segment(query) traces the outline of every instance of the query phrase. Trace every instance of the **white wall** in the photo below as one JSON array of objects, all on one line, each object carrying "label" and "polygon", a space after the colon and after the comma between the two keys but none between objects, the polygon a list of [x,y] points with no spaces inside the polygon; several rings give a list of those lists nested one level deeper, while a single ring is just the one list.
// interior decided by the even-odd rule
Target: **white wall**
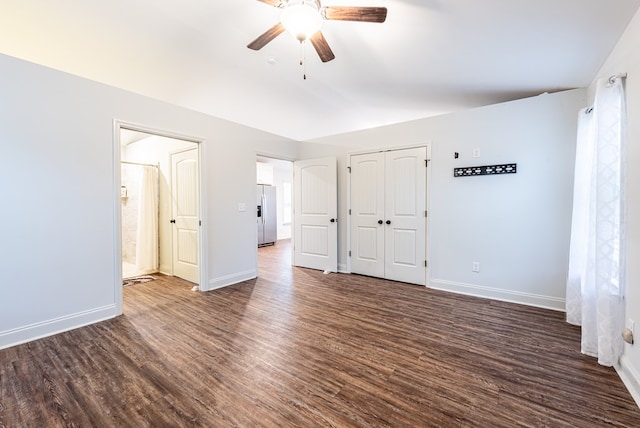
[{"label": "white wall", "polygon": [[[432,143],[429,204],[430,220],[430,287],[563,310],[570,229],[577,110],[586,105],[586,90],[573,90],[475,109],[452,114],[320,139],[301,146],[300,157],[307,158],[335,154],[339,161],[339,266],[344,267],[347,261],[347,164],[349,151]],[[517,162],[518,174],[509,175],[453,178],[453,167],[499,164]],[[470,272],[473,260],[481,263],[480,273]],[[480,148],[481,158],[472,158],[473,148]],[[454,152],[459,152],[459,159],[454,159]]]},{"label": "white wall", "polygon": [[[640,19],[640,11],[634,17],[620,40],[594,80],[590,88],[590,93],[594,92],[595,82],[600,78],[607,78],[612,75],[624,72],[629,73],[626,82],[627,110],[628,119],[627,184],[627,197],[626,201],[627,209],[627,290],[625,302],[626,317],[640,323],[640,248],[640,171],[637,167],[640,163],[640,88]],[[624,354],[621,360],[621,365],[618,370],[637,403],[640,405],[640,329],[636,326],[636,344],[632,345],[625,344]]]},{"label": "white wall", "polygon": [[0,171],[3,203],[0,218],[5,227],[0,247],[4,286],[0,288],[0,348],[118,315],[117,289],[121,284],[117,274],[121,260],[115,255],[119,232],[116,214],[120,208],[119,183],[119,151],[114,148],[114,118],[203,140],[202,157],[205,216],[203,220],[206,248],[205,268],[207,283],[201,285],[203,289],[214,288],[256,276],[255,211],[238,212],[238,202],[253,207],[255,200],[255,157],[257,152],[267,152],[283,158],[296,158],[297,143],[273,135],[6,56],[0,54],[0,94],[0,157],[4,164]]}]

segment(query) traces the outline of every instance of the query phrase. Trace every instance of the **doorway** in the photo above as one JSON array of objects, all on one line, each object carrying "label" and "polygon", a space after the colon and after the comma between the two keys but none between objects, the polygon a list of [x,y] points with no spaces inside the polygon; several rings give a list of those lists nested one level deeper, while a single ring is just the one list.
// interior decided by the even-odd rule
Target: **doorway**
[{"label": "doorway", "polygon": [[125,125],[117,124],[121,164],[117,174],[120,178],[121,253],[123,284],[136,283],[135,279],[140,279],[150,275],[151,281],[155,273],[180,277],[193,283],[192,291],[199,290],[200,278],[200,221],[199,146],[198,142]]},{"label": "doorway", "polygon": [[257,155],[256,160],[256,222],[258,271],[263,270],[264,266],[273,263],[275,257],[280,265],[285,265],[290,267],[292,258],[291,251],[293,199],[292,189],[293,171],[293,165],[292,161]]}]

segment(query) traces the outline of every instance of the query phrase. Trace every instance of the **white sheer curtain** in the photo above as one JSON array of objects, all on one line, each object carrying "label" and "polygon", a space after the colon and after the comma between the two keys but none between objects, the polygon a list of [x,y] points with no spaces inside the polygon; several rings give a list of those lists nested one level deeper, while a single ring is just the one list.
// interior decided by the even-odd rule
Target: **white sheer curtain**
[{"label": "white sheer curtain", "polygon": [[140,185],[137,228],[136,247],[136,267],[142,273],[152,273],[157,271],[158,265],[158,217],[157,168],[150,166],[142,166],[142,177]]},{"label": "white sheer curtain", "polygon": [[566,296],[567,322],[582,326],[581,351],[588,355],[596,357],[601,365],[611,366],[617,363],[623,349],[621,334],[624,324],[624,285],[625,213],[624,207],[625,195],[625,146],[626,126],[624,88],[621,77],[597,82],[595,103],[591,112],[583,110],[579,113],[574,190],[574,198],[569,267]]}]

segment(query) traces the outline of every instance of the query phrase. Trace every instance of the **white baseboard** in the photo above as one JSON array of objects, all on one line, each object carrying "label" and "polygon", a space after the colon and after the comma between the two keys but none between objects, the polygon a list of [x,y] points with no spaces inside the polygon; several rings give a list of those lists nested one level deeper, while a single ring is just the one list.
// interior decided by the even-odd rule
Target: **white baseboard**
[{"label": "white baseboard", "polygon": [[256,278],[257,277],[257,273],[255,269],[245,271],[211,279],[208,282],[206,290],[201,287],[200,291],[209,291],[213,290],[238,283],[244,281]]},{"label": "white baseboard", "polygon": [[347,269],[347,265],[345,264],[338,264],[337,269],[338,267],[338,273],[350,273]]},{"label": "white baseboard", "polygon": [[515,303],[559,311],[565,311],[565,299],[554,297],[501,289],[465,283],[436,279],[431,279],[427,286],[430,288],[462,294]]},{"label": "white baseboard", "polygon": [[615,366],[616,371],[634,400],[640,408],[640,376],[638,372],[628,363],[628,359],[623,355],[620,359],[619,364]]},{"label": "white baseboard", "polygon": [[0,349],[6,348],[78,328],[112,318],[118,315],[115,304],[109,305],[77,313],[62,317],[41,322],[10,330],[0,332]]},{"label": "white baseboard", "polygon": [[173,274],[172,266],[164,264],[166,265],[161,264],[159,267],[158,271],[163,274],[165,275],[172,276]]}]

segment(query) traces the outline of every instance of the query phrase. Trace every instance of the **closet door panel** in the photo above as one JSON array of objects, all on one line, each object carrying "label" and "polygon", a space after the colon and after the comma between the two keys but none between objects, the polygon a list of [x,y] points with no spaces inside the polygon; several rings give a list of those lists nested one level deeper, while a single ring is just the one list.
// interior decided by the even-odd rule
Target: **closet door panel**
[{"label": "closet door panel", "polygon": [[384,226],[378,222],[384,221],[384,153],[372,153],[374,154],[355,155],[351,157],[351,252],[351,272],[378,277],[384,277]]},{"label": "closet door panel", "polygon": [[417,242],[419,239],[416,235],[416,231],[408,229],[392,228],[393,237],[390,241],[394,248],[390,253],[393,259],[389,261],[393,266],[404,266],[413,267],[418,264],[418,255],[416,250],[417,246]]},{"label": "closet door panel", "polygon": [[425,218],[426,200],[426,148],[416,148],[386,152],[385,174],[385,211],[386,215],[385,230],[385,278],[422,285],[426,284],[426,222]]}]

